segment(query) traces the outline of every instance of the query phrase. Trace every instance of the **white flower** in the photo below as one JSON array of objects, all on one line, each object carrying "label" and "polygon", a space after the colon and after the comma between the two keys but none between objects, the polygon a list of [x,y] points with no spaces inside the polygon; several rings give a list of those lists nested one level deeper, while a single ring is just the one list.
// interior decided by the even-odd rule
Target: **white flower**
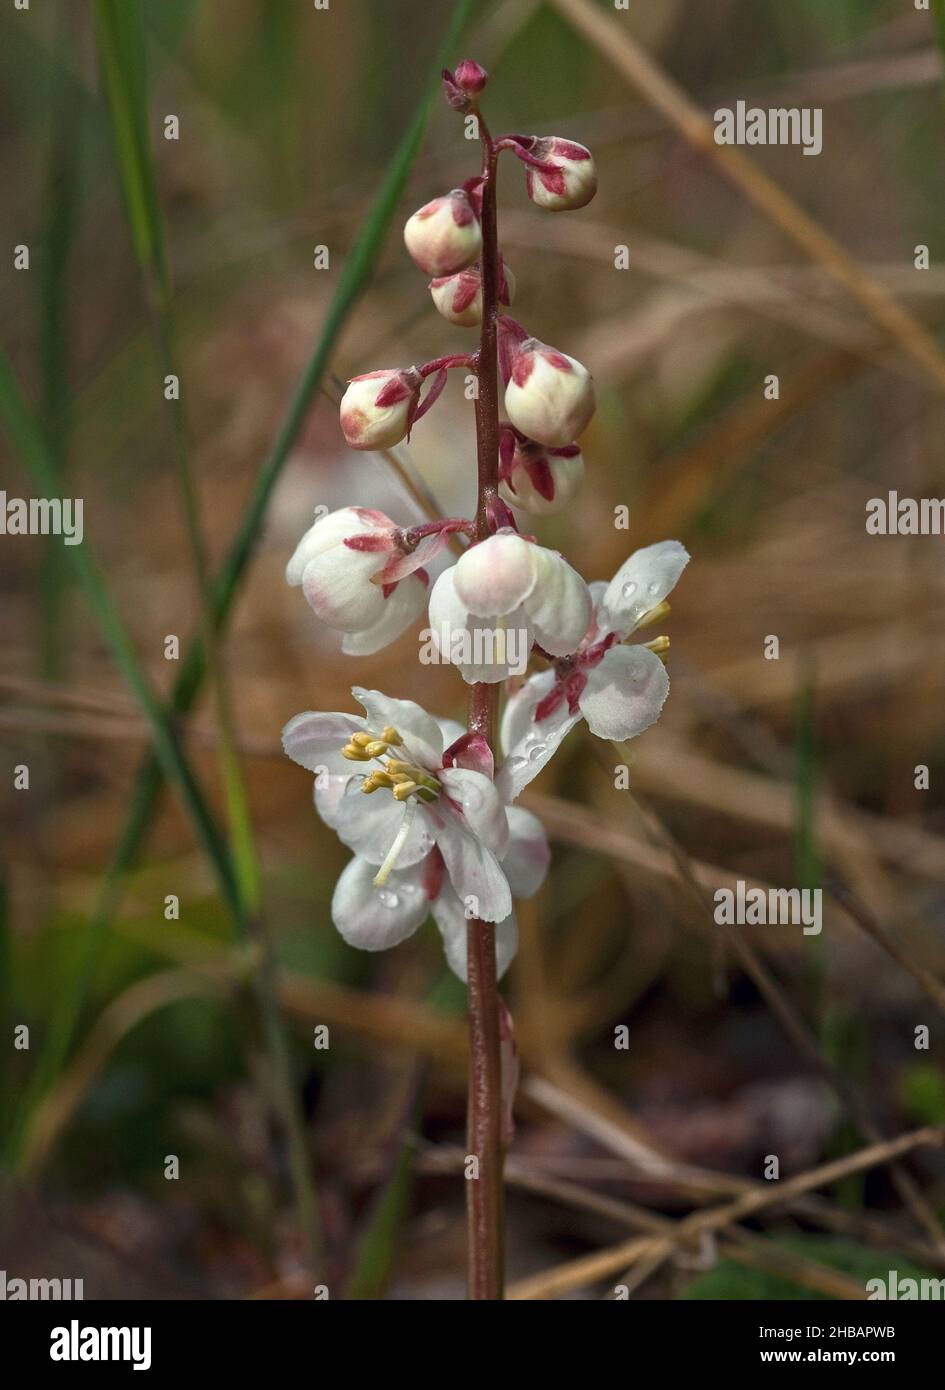
[{"label": "white flower", "polygon": [[405,369],[382,369],[352,378],[342,399],[339,410],[341,427],[348,445],[356,450],[372,450],[392,448],[406,438],[418,406],[422,379],[418,370],[412,367]]},{"label": "white flower", "polygon": [[[443,656],[454,662],[468,683],[501,681],[513,672],[522,672],[534,641],[553,656],[574,652],[589,623],[593,604],[586,583],[558,552],[544,548],[506,527],[465,551],[456,564],[439,576],[430,596],[429,618],[432,635]],[[455,641],[466,634],[468,642]]]},{"label": "white flower", "polygon": [[[333,922],[346,942],[354,947],[375,951],[395,946],[411,935],[432,915],[441,933],[449,966],[464,983],[467,978],[467,931],[471,916],[445,871],[444,859],[436,846],[424,859],[409,868],[392,870],[382,888],[375,886],[376,865],[358,855],[351,859],[336,883],[331,908]],[[550,856],[547,838],[539,818],[520,807],[506,807],[509,831],[508,847],[501,866],[513,895],[522,899],[535,893],[545,877]],[[501,977],[516,953],[518,934],[515,913],[511,912],[496,925],[497,977]]]},{"label": "white flower", "polygon": [[286,568],[286,579],[291,586],[301,586],[308,603],[323,622],[344,633],[343,650],[350,655],[368,655],[385,647],[413,623],[426,605],[429,580],[423,566],[445,541],[438,535],[426,538],[408,551],[405,534],[382,512],[368,508],[346,507],[321,517],[304,534]]},{"label": "white flower", "polygon": [[547,210],[574,210],[586,206],[595,195],[598,182],[596,164],[589,150],[581,144],[558,137],[537,137],[517,154],[526,160],[526,187],[529,198],[537,205]]},{"label": "white flower", "polygon": [[[481,274],[478,266],[471,266],[452,275],[437,277],[430,281],[429,287],[434,304],[440,314],[449,321],[459,326],[476,326],[482,321],[482,293]],[[506,308],[511,304],[515,290],[515,280],[510,269],[503,263],[500,268],[500,282],[497,288],[498,303]]]},{"label": "white flower", "polygon": [[511,423],[523,434],[549,447],[563,447],[576,440],[586,427],[594,413],[595,401],[592,377],[581,363],[534,338],[528,338],[511,348],[511,372],[505,391],[505,409]]},{"label": "white flower", "polygon": [[411,216],[404,227],[404,239],[407,250],[417,265],[428,274],[435,276],[451,275],[479,258],[482,247],[482,233],[480,224],[468,195],[463,189],[454,189],[448,194],[434,199]]},{"label": "white flower", "polygon": [[304,713],[293,718],[282,733],[287,755],[316,774],[316,809],[344,843],[376,867],[380,888],[393,868],[412,867],[438,845],[454,888],[461,898],[474,897],[482,920],[501,921],[511,911],[511,896],[499,860],[508,847],[508,825],[503,804],[490,777],[472,767],[444,765],[445,743],[441,726],[415,703],[355,687],[352,692],[365,709],[366,717],[340,713]]},{"label": "white flower", "polygon": [[[644,645],[624,646],[620,644],[658,609],[675,585],[690,556],[678,541],[664,541],[633,553],[610,582],[599,581],[590,586],[596,609],[586,632],[575,650],[548,670],[532,676],[508,700],[502,721],[501,741],[506,757],[495,781],[505,799],[513,800],[544,766],[569,731],[584,717],[595,736],[621,742],[640,734],[657,720],[668,693],[669,680],[658,654]],[[668,639],[657,639],[656,650],[666,650]]]},{"label": "white flower", "polygon": [[534,515],[549,515],[561,510],[573,499],[580,487],[585,471],[583,458],[577,444],[571,444],[559,449],[550,449],[526,438],[506,425],[502,431],[499,493],[506,503]]},{"label": "white flower", "polygon": [[440,928],[450,966],[465,980],[466,926],[471,917],[495,922],[500,974],[514,954],[517,935],[510,894],[529,897],[542,883],[549,863],[548,841],[536,816],[502,801],[494,785],[492,756],[484,740],[451,721],[437,721],[415,704],[356,687],[352,692],[365,709],[365,717],[342,713],[304,713],[291,720],[282,733],[287,754],[315,775],[315,805],[323,819],[356,854],[338,880],[332,902],[332,918],[346,942],[363,949],[380,950],[397,944],[415,931],[431,912]]}]

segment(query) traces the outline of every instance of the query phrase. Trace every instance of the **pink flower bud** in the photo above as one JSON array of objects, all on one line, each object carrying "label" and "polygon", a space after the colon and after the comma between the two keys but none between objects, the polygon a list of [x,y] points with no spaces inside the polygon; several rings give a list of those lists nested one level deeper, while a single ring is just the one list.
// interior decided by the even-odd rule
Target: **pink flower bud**
[{"label": "pink flower bud", "polygon": [[404,239],[407,250],[417,265],[428,274],[435,276],[451,275],[469,265],[480,256],[482,245],[481,226],[466,190],[454,189],[448,194],[432,200],[409,218],[404,229]]},{"label": "pink flower bud", "polygon": [[526,185],[528,196],[533,202],[547,210],[572,210],[582,208],[590,202],[596,193],[598,182],[596,164],[589,150],[580,144],[557,137],[539,137],[528,150]]},{"label": "pink flower bud", "polygon": [[415,367],[406,369],[389,369],[376,371],[351,379],[340,405],[340,424],[349,447],[359,450],[390,448],[402,441],[408,433],[418,402],[422,379]]},{"label": "pink flower bud", "polygon": [[[482,291],[480,270],[478,266],[471,266],[451,276],[438,277],[432,280],[429,286],[435,306],[441,315],[452,323],[462,326],[476,326],[482,321]],[[508,267],[503,267],[504,272],[498,294],[499,303],[507,308],[511,303],[515,288],[514,278]]]},{"label": "pink flower bud", "polygon": [[573,444],[561,449],[548,449],[529,440],[515,442],[514,451],[507,466],[503,468],[499,488],[500,495],[509,504],[534,515],[549,515],[563,509],[576,495],[584,476],[584,462],[578,446]]},{"label": "pink flower bud", "polygon": [[488,80],[488,74],[484,68],[473,60],[464,60],[456,67],[454,74],[455,83],[470,96],[478,95],[484,88]]},{"label": "pink flower bud", "polygon": [[509,420],[522,434],[547,446],[561,448],[575,440],[587,426],[595,410],[593,382],[585,367],[576,360],[532,337],[514,345],[511,356],[511,375],[506,387],[505,406]]}]

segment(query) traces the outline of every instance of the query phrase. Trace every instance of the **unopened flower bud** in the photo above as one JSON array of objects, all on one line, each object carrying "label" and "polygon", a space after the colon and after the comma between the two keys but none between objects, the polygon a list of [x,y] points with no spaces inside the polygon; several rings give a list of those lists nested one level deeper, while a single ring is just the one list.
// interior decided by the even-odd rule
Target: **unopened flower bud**
[{"label": "unopened flower bud", "polygon": [[418,402],[422,379],[416,368],[380,370],[352,378],[340,404],[340,424],[349,447],[359,450],[373,450],[393,447],[406,437]]},{"label": "unopened flower bud", "polygon": [[499,484],[500,495],[509,504],[534,515],[549,515],[563,509],[576,495],[584,476],[584,461],[578,446],[573,444],[561,449],[550,449],[527,440],[516,444],[511,460]]},{"label": "unopened flower bud", "polygon": [[488,74],[484,68],[473,60],[462,60],[453,74],[456,85],[471,96],[478,95],[484,88],[488,80]]},{"label": "unopened flower bud", "polygon": [[486,85],[488,74],[480,65],[471,60],[463,60],[453,73],[448,69],[442,70],[442,83],[444,92],[449,105],[460,112],[467,112],[473,107],[476,98]]},{"label": "unopened flower bud", "polygon": [[417,265],[429,275],[446,276],[465,268],[479,257],[482,246],[481,227],[468,194],[462,189],[454,189],[448,194],[432,200],[409,218],[404,229],[404,239],[407,250]]},{"label": "unopened flower bud", "polygon": [[538,137],[527,152],[526,187],[529,198],[539,206],[548,210],[572,210],[582,208],[590,202],[596,193],[598,182],[596,164],[589,150],[580,144],[557,137]]},{"label": "unopened flower bud", "polygon": [[[453,275],[434,278],[429,286],[435,306],[441,315],[451,322],[460,326],[476,326],[482,321],[482,291],[480,267],[471,266]],[[504,272],[498,291],[498,303],[506,308],[511,304],[515,288],[514,278],[508,267],[503,267]]]},{"label": "unopened flower bud", "polygon": [[511,358],[511,375],[506,387],[505,406],[509,420],[522,434],[549,447],[562,448],[576,439],[586,427],[594,413],[595,402],[592,378],[581,363],[534,338],[529,338],[514,346]]}]

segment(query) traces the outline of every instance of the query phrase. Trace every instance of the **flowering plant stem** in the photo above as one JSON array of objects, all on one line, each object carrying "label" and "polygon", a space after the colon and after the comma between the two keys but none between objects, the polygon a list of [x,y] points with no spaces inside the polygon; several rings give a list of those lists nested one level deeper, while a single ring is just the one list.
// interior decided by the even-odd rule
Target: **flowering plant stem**
[{"label": "flowering plant stem", "polygon": [[[477,1159],[478,1174],[467,1181],[468,1297],[477,1301],[503,1298],[503,1216],[499,1005],[494,924],[474,919],[469,925],[467,941],[468,983],[469,1075],[467,1122],[467,1154]],[[480,347],[477,359],[478,390],[475,408],[478,478],[475,539],[482,542],[494,529],[490,513],[498,498],[499,418],[497,367],[498,265],[496,198],[496,150],[484,120],[478,116],[482,155],[482,244],[481,263],[482,305]],[[481,735],[494,747],[498,685],[481,683],[472,686],[469,711],[469,731]]]}]

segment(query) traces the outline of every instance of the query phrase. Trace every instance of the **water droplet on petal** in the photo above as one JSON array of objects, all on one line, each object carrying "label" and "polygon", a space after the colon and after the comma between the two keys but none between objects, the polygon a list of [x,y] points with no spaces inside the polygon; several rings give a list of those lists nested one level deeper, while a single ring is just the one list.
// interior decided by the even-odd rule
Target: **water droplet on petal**
[{"label": "water droplet on petal", "polygon": [[472,785],[464,790],[462,798],[462,803],[464,810],[473,811],[477,809],[482,805],[483,799],[483,794],[481,788]]},{"label": "water droplet on petal", "polygon": [[533,745],[530,749],[528,755],[528,760],[532,762],[536,762],[544,756],[547,746],[544,742],[540,742]]},{"label": "water droplet on petal", "polygon": [[631,581],[624,584],[621,591],[623,599],[630,599],[637,590],[637,584]]},{"label": "water droplet on petal", "polygon": [[380,901],[383,906],[391,910],[397,907],[400,901],[398,894],[391,889],[384,888],[379,891],[378,896]]},{"label": "water droplet on petal", "polygon": [[652,581],[648,586],[648,590],[649,594],[654,595],[659,591],[660,585],[658,581]]}]

